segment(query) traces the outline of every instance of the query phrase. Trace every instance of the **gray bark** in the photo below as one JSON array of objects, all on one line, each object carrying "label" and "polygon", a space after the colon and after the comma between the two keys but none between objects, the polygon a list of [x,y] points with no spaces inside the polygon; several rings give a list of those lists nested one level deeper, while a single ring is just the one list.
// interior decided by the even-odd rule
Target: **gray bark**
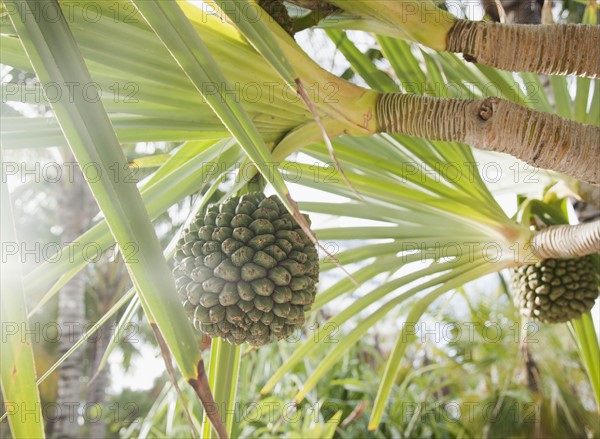
[{"label": "gray bark", "polygon": [[[89,346],[90,358],[89,374],[90,378],[98,371],[99,363],[104,353],[108,347],[112,334],[111,330],[114,322],[112,318],[99,329],[99,334],[95,339],[94,343]],[[110,364],[106,364],[87,388],[86,395],[86,404],[101,408],[103,414],[105,410],[104,404],[106,395],[106,388],[109,384],[108,379],[110,368]],[[87,438],[95,439],[104,439],[106,436],[106,424],[104,418],[95,419],[90,423],[90,427]]]},{"label": "gray bark", "polygon": [[[78,421],[82,398],[83,350],[77,349],[59,368],[57,404],[57,415],[51,427],[54,438],[80,438],[80,427]],[[79,169],[75,168],[72,177],[65,169],[64,176],[68,176],[58,185],[57,204],[57,224],[64,228],[61,237],[63,243],[72,242],[87,229],[92,213],[96,208],[96,204],[85,180]],[[84,272],[80,272],[67,283],[60,291],[58,297],[58,324],[61,330],[61,336],[59,342],[59,355],[62,356],[81,336],[85,320],[85,286],[86,278]],[[71,155],[65,162],[75,162]]]}]

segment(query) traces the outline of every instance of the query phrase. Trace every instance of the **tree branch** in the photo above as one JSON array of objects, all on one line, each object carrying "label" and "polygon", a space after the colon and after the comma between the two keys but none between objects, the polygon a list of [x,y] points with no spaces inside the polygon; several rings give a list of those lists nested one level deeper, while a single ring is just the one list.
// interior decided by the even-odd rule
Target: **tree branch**
[{"label": "tree branch", "polygon": [[447,51],[464,53],[464,59],[509,71],[523,71],[550,74],[573,74],[595,78],[600,75],[600,26],[576,24],[555,24],[543,25],[505,24],[457,19],[447,36]]},{"label": "tree branch", "polygon": [[558,116],[533,110],[503,99],[492,97],[480,100],[443,99],[409,94],[388,93],[380,95],[376,107],[376,118],[378,125],[378,132],[397,133],[437,140],[465,143],[477,148],[509,154],[535,166],[564,173],[578,179],[593,183],[600,183],[600,167],[597,159],[600,155],[600,128],[571,121]]},{"label": "tree branch", "polygon": [[558,225],[545,228],[537,232],[533,237],[531,244],[534,254],[542,259],[558,259],[575,258],[600,252],[600,219],[593,222],[575,225]]}]

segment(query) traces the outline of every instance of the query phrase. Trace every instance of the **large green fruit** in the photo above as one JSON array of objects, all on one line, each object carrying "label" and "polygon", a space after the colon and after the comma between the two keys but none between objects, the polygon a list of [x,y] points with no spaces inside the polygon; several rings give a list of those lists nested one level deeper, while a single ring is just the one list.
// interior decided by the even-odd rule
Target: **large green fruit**
[{"label": "large green fruit", "polygon": [[594,266],[594,259],[590,256],[574,259],[547,259],[532,265],[523,266],[513,269],[512,275],[514,298],[515,305],[520,308],[521,314],[534,320],[546,323],[557,323],[564,322],[577,318],[592,308],[599,294],[599,280],[597,272]]},{"label": "large green fruit", "polygon": [[309,310],[314,300],[319,272],[317,247],[303,231],[276,196],[266,197],[261,193],[251,193],[238,197],[233,197],[219,205],[212,205],[198,215],[193,223],[183,233],[177,245],[174,273],[178,292],[188,315],[196,328],[212,337],[222,337],[232,344],[248,343],[252,345],[261,345],[288,337],[297,328],[303,326],[305,319],[304,312]]}]

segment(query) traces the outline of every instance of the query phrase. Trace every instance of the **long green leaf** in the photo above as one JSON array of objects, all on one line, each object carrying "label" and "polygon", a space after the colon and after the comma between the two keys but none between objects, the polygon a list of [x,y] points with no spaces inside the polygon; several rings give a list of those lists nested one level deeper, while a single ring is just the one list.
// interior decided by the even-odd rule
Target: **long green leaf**
[{"label": "long green leaf", "polygon": [[591,313],[589,311],[578,319],[571,321],[573,327],[577,338],[578,346],[582,359],[587,371],[594,393],[597,407],[600,407],[600,348],[597,335]]},{"label": "long green leaf", "polygon": [[343,411],[339,410],[327,421],[326,426],[322,434],[321,439],[331,439],[334,437],[336,430],[340,423],[342,419]]},{"label": "long green leaf", "polygon": [[[210,388],[214,390],[215,403],[219,409],[224,408],[224,413],[223,418],[228,434],[232,436],[233,425],[235,417],[235,406],[237,390],[237,384],[241,358],[241,347],[232,345],[220,338],[212,340],[210,360],[208,368],[208,375]],[[210,426],[206,413],[204,413],[203,421],[202,438],[217,438],[215,430]]]},{"label": "long green leaf", "polygon": [[[18,243],[7,184],[3,182],[0,186],[1,219],[2,267],[0,302],[0,325],[2,329],[2,359],[0,367],[0,381],[4,405],[13,438],[45,438],[40,397],[36,381],[36,375],[30,331],[26,313],[26,306],[21,275],[21,253],[9,251],[10,247],[18,248]],[[0,162],[4,171],[4,163],[0,154]],[[2,175],[4,181],[5,174],[3,170]]]},{"label": "long green leaf", "polygon": [[571,100],[567,82],[566,78],[561,76],[550,75],[550,82],[555,99],[556,111],[559,116],[569,119],[572,119]]}]

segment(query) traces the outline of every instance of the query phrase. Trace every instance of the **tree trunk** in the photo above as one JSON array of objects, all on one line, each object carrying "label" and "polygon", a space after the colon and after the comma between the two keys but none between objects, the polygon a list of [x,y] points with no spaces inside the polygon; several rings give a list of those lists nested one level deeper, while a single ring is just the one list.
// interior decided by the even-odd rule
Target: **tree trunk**
[{"label": "tree trunk", "polygon": [[[83,351],[78,349],[60,366],[58,379],[57,414],[52,430],[54,438],[80,438],[78,419],[82,396]],[[91,207],[96,205],[79,168],[75,167],[72,177],[72,181],[64,181],[59,190],[57,206],[58,216],[58,223],[63,229],[62,238],[63,242],[72,242],[82,233],[86,230],[90,220]],[[85,304],[84,297],[86,276],[84,272],[80,272],[71,279],[60,291],[58,297],[58,324],[61,330],[61,336],[59,342],[59,356],[64,355],[76,340],[80,339],[85,321]],[[69,154],[70,162],[76,161]],[[65,171],[63,175],[70,174]]]},{"label": "tree trunk", "polygon": [[291,3],[306,9],[325,14],[329,14],[337,9],[337,7],[326,0],[289,0],[289,3]]},{"label": "tree trunk", "polygon": [[293,36],[293,23],[288,13],[288,11],[282,0],[259,0],[258,2],[259,6],[265,10],[269,16],[273,19],[289,34]]},{"label": "tree trunk", "polygon": [[[95,309],[97,313],[89,315],[90,320],[97,321],[106,314],[126,290],[129,283],[129,279],[124,263],[117,261],[113,261],[106,257],[95,264],[94,269],[95,274],[91,275],[90,284],[87,289],[88,299],[95,304],[91,308]],[[106,389],[109,383],[110,364],[106,363],[102,370],[99,370],[100,362],[108,347],[113,334],[115,317],[111,317],[98,331],[90,341],[87,352],[89,360],[88,375],[92,381],[89,381],[86,391],[86,402],[89,407],[94,407],[96,413],[105,413],[110,410],[104,406],[106,395]],[[106,425],[104,417],[87,417],[87,437],[101,439],[106,436]]]},{"label": "tree trunk", "polygon": [[496,3],[500,3],[506,15],[508,22],[526,24],[541,24],[541,14],[544,0],[482,0],[485,12],[496,22],[500,22],[500,15]]},{"label": "tree trunk", "polygon": [[573,74],[595,78],[600,75],[600,26],[573,24],[528,25],[524,24],[503,24],[457,19],[447,36],[447,51],[463,53],[464,59],[509,71],[522,71],[549,74]]},{"label": "tree trunk", "polygon": [[561,172],[576,178],[596,184],[600,183],[600,167],[597,159],[600,155],[600,128],[575,122],[553,115],[533,110],[505,100],[493,97],[477,100],[444,99],[400,93],[380,94],[376,107],[377,131],[423,137],[429,139],[465,143],[477,148],[510,154],[534,166]]},{"label": "tree trunk", "polygon": [[[89,385],[86,392],[86,404],[92,407],[96,407],[100,413],[105,413],[106,409],[104,405],[106,394],[106,388],[108,385],[108,376],[110,368],[110,364],[106,364],[102,370],[97,373],[94,380]],[[98,335],[95,339],[93,344],[89,347],[90,357],[89,370],[88,374],[91,378],[98,370],[99,364],[109,344],[111,337],[111,330],[114,321],[111,317],[99,330]],[[94,419],[90,421],[90,428],[88,432],[88,437],[92,439],[104,439],[106,436],[106,424],[104,418],[100,417],[99,419]]]}]

